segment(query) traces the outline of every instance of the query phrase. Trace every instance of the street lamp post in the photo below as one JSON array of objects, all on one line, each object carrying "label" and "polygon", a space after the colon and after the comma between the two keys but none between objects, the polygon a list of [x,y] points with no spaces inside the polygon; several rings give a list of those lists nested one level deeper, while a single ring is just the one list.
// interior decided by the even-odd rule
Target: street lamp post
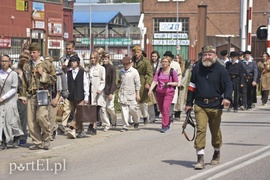
[{"label": "street lamp post", "polygon": [[91,0],[89,0],[89,49],[91,54],[92,44],[91,46],[92,38],[92,32],[91,28],[92,26],[92,22],[91,17],[92,19],[92,13],[91,15],[92,11],[91,4]]},{"label": "street lamp post", "polygon": [[177,22],[176,28],[177,26],[177,32],[176,45],[176,51],[178,55],[179,53],[179,48],[178,35],[178,30],[179,32],[178,28],[179,30],[178,24],[179,26],[179,13],[178,4],[178,0],[177,1],[176,9],[177,13],[177,19],[176,24]]}]

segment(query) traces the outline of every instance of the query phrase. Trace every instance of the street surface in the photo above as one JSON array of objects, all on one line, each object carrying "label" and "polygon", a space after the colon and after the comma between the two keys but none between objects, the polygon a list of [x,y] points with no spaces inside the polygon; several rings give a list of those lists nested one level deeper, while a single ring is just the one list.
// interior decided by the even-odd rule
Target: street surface
[{"label": "street surface", "polygon": [[[222,121],[222,125],[223,145],[221,151],[221,164],[213,167],[209,163],[212,157],[213,151],[211,143],[209,130],[207,136],[207,142],[205,158],[206,166],[205,170],[194,170],[193,167],[197,159],[193,146],[193,142],[188,142],[181,133],[182,131],[181,124],[186,117],[182,116],[181,121],[177,121],[172,124],[171,129],[164,134],[159,132],[161,126],[160,121],[154,124],[150,124],[144,125],[141,123],[138,131],[133,128],[127,132],[120,132],[121,126],[106,132],[99,130],[96,136],[89,136],[79,139],[68,139],[66,135],[58,135],[56,139],[51,143],[51,148],[49,151],[41,150],[32,151],[28,150],[29,143],[26,147],[12,148],[0,152],[0,179],[26,179],[30,180],[35,179],[77,179],[116,180],[163,179],[174,180],[190,179],[253,180],[268,180],[270,176],[270,140],[269,136],[270,128],[270,105],[262,106],[258,103],[255,109],[250,111],[240,111],[237,113],[224,111]],[[122,123],[119,117],[118,124]]]}]

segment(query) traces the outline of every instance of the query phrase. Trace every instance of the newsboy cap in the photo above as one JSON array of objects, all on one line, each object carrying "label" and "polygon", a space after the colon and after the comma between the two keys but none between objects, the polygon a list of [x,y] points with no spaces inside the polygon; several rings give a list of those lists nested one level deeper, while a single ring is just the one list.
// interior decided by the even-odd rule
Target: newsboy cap
[{"label": "newsboy cap", "polygon": [[132,61],[130,57],[126,56],[122,59],[122,63],[125,64],[133,62]]},{"label": "newsboy cap", "polygon": [[228,54],[227,50],[222,50],[220,53],[221,56],[226,56]]},{"label": "newsboy cap", "polygon": [[251,54],[251,51],[247,50],[242,54]]},{"label": "newsboy cap", "polygon": [[171,51],[166,51],[164,55],[162,56],[167,56],[173,58],[174,58],[174,56]]},{"label": "newsboy cap", "polygon": [[41,51],[41,48],[39,44],[40,43],[34,42],[30,45],[29,50],[32,51]]},{"label": "newsboy cap", "polygon": [[70,57],[69,61],[73,62],[71,61],[77,61],[79,63],[80,62],[80,58],[76,55],[74,55]]},{"label": "newsboy cap", "polygon": [[203,53],[210,52],[216,53],[216,49],[211,45],[207,45],[209,46],[205,46],[203,49]]}]

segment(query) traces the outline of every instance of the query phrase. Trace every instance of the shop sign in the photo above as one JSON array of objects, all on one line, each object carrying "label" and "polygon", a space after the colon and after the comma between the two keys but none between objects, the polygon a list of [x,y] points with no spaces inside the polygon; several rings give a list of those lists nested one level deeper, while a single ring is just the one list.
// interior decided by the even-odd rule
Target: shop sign
[{"label": "shop sign", "polygon": [[43,21],[33,21],[33,29],[45,29],[45,22]]},{"label": "shop sign", "polygon": [[[152,45],[168,45],[166,46],[173,45],[177,45],[177,41],[175,40],[153,40],[152,43]],[[189,45],[190,43],[190,41],[188,40],[178,40],[178,45]]]},{"label": "shop sign", "polygon": [[177,39],[178,36],[178,39],[187,39],[188,37],[187,33],[177,33],[179,34],[175,33],[155,33],[154,36],[155,39]]},{"label": "shop sign", "polygon": [[61,40],[54,40],[50,39],[49,41],[48,39],[48,48],[51,49],[61,49]]},{"label": "shop sign", "polygon": [[0,48],[10,48],[11,46],[11,38],[0,38]]},{"label": "shop sign", "polygon": [[182,31],[182,23],[180,22],[160,22],[159,25],[159,31],[172,32]]}]

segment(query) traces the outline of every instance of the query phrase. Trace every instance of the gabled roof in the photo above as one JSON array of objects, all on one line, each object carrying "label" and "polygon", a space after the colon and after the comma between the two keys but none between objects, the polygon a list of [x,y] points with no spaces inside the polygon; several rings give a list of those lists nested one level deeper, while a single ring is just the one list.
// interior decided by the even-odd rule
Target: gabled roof
[{"label": "gabled roof", "polygon": [[[115,17],[120,13],[118,12],[91,12],[91,23],[103,24],[107,24]],[[73,17],[74,23],[80,23],[84,24],[85,23],[89,23],[90,15],[90,13],[88,12],[74,12]]]}]

